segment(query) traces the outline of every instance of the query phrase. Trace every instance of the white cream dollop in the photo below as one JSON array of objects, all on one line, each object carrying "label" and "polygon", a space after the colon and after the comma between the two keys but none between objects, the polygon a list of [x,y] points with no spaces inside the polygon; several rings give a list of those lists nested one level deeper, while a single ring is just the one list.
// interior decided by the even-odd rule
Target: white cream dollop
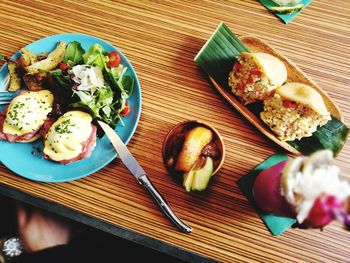
[{"label": "white cream dollop", "polygon": [[287,202],[293,206],[297,214],[297,219],[299,223],[302,223],[307,217],[316,199],[324,194],[336,196],[338,200],[344,200],[350,196],[350,184],[345,181],[340,180],[339,175],[340,171],[339,167],[331,164],[333,160],[333,153],[328,150],[323,150],[316,152],[309,157],[299,157],[288,161],[282,173],[281,186],[282,195],[285,197]]},{"label": "white cream dollop", "polygon": [[95,88],[99,88],[104,86],[104,79],[101,68],[90,65],[75,65],[70,71],[70,73],[74,74],[75,77],[79,79],[80,83],[77,87],[78,90],[90,91],[94,91]]}]

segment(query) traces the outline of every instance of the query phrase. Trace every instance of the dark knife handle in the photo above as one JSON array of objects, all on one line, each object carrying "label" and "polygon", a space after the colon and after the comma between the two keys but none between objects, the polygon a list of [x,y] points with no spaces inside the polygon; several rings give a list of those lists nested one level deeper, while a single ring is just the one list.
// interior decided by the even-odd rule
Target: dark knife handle
[{"label": "dark knife handle", "polygon": [[149,192],[155,201],[159,206],[165,214],[182,232],[189,233],[192,231],[192,228],[184,224],[176,215],[171,208],[167,202],[160,193],[155,187],[149,178],[146,174],[139,176],[138,179],[139,183]]}]

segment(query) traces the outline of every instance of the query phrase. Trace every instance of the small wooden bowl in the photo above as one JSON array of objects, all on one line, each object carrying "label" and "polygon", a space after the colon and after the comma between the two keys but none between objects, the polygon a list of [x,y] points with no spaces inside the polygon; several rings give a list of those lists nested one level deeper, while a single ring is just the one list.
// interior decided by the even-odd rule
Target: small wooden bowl
[{"label": "small wooden bowl", "polygon": [[216,145],[220,153],[218,160],[214,160],[214,170],[212,175],[216,174],[220,169],[224,163],[225,155],[225,146],[222,138],[218,131],[215,128],[208,124],[197,120],[188,120],[177,124],[169,131],[165,138],[163,143],[162,152],[163,160],[164,164],[170,173],[177,173],[168,165],[168,161],[175,146],[176,147],[181,147],[185,137],[185,133],[191,129],[198,126],[202,126],[211,130],[213,134],[213,141]]}]

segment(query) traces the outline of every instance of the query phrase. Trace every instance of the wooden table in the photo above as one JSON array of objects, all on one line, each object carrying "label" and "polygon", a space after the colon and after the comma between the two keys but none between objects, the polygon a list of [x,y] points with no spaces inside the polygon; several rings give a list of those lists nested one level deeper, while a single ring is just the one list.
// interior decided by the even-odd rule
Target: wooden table
[{"label": "wooden table", "polygon": [[[334,99],[343,113],[345,123],[350,124],[350,14],[350,2],[341,0],[316,0],[289,24],[285,25],[255,0],[240,1],[151,1],[127,0],[112,2],[104,1],[12,1],[1,0],[0,5],[0,31],[1,54],[10,55],[29,43],[49,35],[65,32],[81,32],[104,39],[116,46],[129,58],[137,72],[141,84],[143,105],[140,122],[128,147],[179,216],[194,229],[192,234],[181,234],[162,214],[147,194],[137,183],[118,158],[96,173],[82,179],[66,183],[39,183],[24,179],[0,165],[0,193],[7,195],[47,209],[144,245],[189,261],[208,261],[215,260],[223,262],[260,261],[307,261],[311,262],[328,261],[348,261],[350,257],[350,235],[338,222],[327,226],[323,231],[291,229],[278,238],[271,235],[237,186],[235,181],[271,155],[281,150],[254,128],[215,91],[207,77],[193,61],[194,57],[219,23],[223,20],[237,35],[253,35],[267,42],[297,65]],[[212,124],[222,135],[226,144],[226,159],[223,167],[206,192],[189,194],[168,175],[162,163],[161,150],[163,139],[172,126],[185,119],[198,119]],[[350,178],[350,143],[348,142],[335,162],[341,167],[343,176]]]}]

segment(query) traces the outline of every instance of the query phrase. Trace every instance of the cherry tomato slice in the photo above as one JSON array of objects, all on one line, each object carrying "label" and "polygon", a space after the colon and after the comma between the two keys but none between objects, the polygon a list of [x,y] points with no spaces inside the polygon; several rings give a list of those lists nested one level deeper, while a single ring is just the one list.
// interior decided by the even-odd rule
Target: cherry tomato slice
[{"label": "cherry tomato slice", "polygon": [[120,116],[126,116],[130,114],[131,108],[129,104],[129,103],[126,102],[125,106],[121,112],[120,111]]},{"label": "cherry tomato slice", "polygon": [[120,55],[115,51],[113,51],[108,54],[109,60],[107,63],[107,66],[110,67],[116,67],[120,64],[121,60]]},{"label": "cherry tomato slice", "polygon": [[65,63],[61,62],[60,64],[59,62],[59,69],[61,69],[63,71],[67,70],[69,67],[67,63]]}]

